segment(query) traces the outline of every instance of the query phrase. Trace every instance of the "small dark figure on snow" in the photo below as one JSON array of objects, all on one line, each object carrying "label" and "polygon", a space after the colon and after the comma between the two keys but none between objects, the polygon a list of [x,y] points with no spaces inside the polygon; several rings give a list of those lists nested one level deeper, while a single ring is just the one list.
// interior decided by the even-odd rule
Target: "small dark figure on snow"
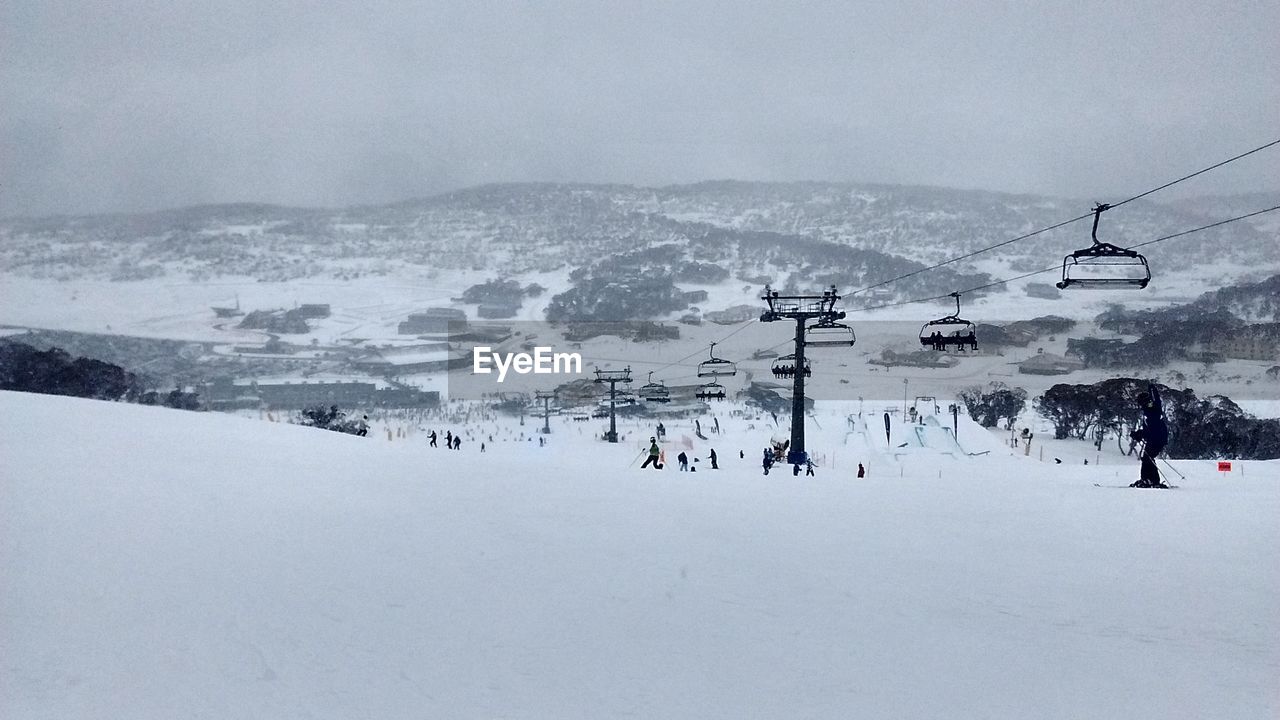
[{"label": "small dark figure on snow", "polygon": [[1159,471],[1155,461],[1168,443],[1169,432],[1164,416],[1162,402],[1156,386],[1149,383],[1148,392],[1140,398],[1143,415],[1143,426],[1130,434],[1133,440],[1144,444],[1140,456],[1141,463],[1140,478],[1132,487],[1153,488],[1163,488],[1168,487],[1160,479]]},{"label": "small dark figure on snow", "polygon": [[745,451],[744,451],[740,449],[740,459],[745,459]]},{"label": "small dark figure on snow", "polygon": [[452,449],[453,443],[453,435],[451,431],[446,431],[446,449]]},{"label": "small dark figure on snow", "polygon": [[710,465],[711,469],[719,469],[717,455],[714,449],[710,449],[709,457]]},{"label": "small dark figure on snow", "polygon": [[812,460],[806,460],[806,476],[815,476],[814,465]]},{"label": "small dark figure on snow", "polygon": [[480,453],[484,453],[486,449],[486,446],[484,442],[481,442],[480,449]]},{"label": "small dark figure on snow", "polygon": [[363,415],[361,421],[357,425],[357,435],[363,437],[368,435],[369,428],[367,415]]},{"label": "small dark figure on snow", "polygon": [[774,455],[771,448],[765,448],[762,462],[764,473],[767,476],[774,463]]},{"label": "small dark figure on snow", "polygon": [[453,441],[452,449],[456,450],[460,450],[461,440],[461,436],[454,436]]},{"label": "small dark figure on snow", "polygon": [[436,431],[433,430],[429,436],[429,446],[435,448],[433,447],[437,447],[437,441],[438,437]]},{"label": "small dark figure on snow", "polygon": [[861,479],[865,477],[865,469],[862,463],[858,463],[857,478]]},{"label": "small dark figure on snow", "polygon": [[677,459],[679,463],[679,469],[682,471],[688,471],[688,458],[685,452],[682,451],[678,454]]},{"label": "small dark figure on snow", "polygon": [[656,441],[656,437],[651,437],[651,445],[648,452],[648,457],[641,466],[642,469],[651,465],[656,470],[660,470],[661,466],[659,463],[660,449]]}]

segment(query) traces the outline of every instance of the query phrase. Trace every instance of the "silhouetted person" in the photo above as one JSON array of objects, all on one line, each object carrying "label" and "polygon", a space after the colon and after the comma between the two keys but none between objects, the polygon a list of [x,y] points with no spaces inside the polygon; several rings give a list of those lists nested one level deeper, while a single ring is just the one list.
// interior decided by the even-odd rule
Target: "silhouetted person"
[{"label": "silhouetted person", "polygon": [[1140,478],[1132,487],[1168,487],[1160,480],[1156,459],[1168,443],[1168,428],[1164,416],[1162,402],[1155,384],[1150,384],[1147,393],[1140,398],[1143,416],[1143,426],[1130,434],[1134,440],[1144,443],[1140,457],[1141,463]]}]

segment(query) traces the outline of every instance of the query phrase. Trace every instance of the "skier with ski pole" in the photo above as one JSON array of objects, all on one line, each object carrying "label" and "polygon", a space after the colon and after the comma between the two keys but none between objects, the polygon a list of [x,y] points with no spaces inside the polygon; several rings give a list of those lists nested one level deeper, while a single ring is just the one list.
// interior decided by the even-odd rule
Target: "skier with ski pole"
[{"label": "skier with ski pole", "polygon": [[1140,397],[1143,416],[1142,427],[1133,431],[1131,438],[1136,442],[1141,442],[1143,446],[1140,456],[1141,463],[1140,478],[1130,487],[1149,488],[1168,488],[1162,481],[1156,463],[1156,459],[1168,443],[1169,434],[1162,403],[1157,387],[1154,383],[1150,383],[1146,394]]}]

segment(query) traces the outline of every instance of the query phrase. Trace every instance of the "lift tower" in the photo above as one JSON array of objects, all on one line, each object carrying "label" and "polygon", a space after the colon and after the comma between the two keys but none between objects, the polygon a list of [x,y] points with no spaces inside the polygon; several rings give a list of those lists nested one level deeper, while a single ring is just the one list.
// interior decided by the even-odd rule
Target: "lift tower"
[{"label": "lift tower", "polygon": [[[793,390],[790,443],[787,462],[793,465],[804,464],[808,458],[805,450],[804,417],[805,380],[808,373],[802,370],[806,365],[805,349],[807,345],[854,345],[853,330],[837,322],[845,317],[845,311],[834,309],[840,297],[834,286],[818,295],[783,295],[766,285],[763,298],[769,309],[760,316],[761,322],[772,322],[785,320],[795,320],[794,355],[794,366],[797,370],[792,378]],[[838,330],[839,340],[824,339],[820,341],[811,340],[807,337],[815,328],[824,332]],[[811,320],[816,321],[813,325],[808,325]]]},{"label": "lift tower", "polygon": [[550,434],[551,430],[549,426],[549,417],[551,413],[550,404],[555,398],[555,392],[535,391],[535,399],[543,402],[543,412],[544,426],[540,431],[545,434]]},{"label": "lift tower", "polygon": [[618,443],[618,438],[616,427],[616,416],[615,412],[616,402],[616,387],[618,383],[632,383],[629,366],[621,370],[602,370],[597,368],[595,372],[596,376],[595,383],[609,383],[609,410],[610,426],[605,438],[609,443]]}]

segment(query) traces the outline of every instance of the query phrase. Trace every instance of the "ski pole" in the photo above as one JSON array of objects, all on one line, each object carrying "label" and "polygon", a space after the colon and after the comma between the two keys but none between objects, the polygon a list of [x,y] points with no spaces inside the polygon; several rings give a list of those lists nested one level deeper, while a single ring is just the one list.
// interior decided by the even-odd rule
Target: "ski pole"
[{"label": "ski pole", "polygon": [[1159,459],[1172,471],[1177,475],[1180,479],[1185,480],[1185,476],[1181,473],[1173,466],[1163,457]]}]

